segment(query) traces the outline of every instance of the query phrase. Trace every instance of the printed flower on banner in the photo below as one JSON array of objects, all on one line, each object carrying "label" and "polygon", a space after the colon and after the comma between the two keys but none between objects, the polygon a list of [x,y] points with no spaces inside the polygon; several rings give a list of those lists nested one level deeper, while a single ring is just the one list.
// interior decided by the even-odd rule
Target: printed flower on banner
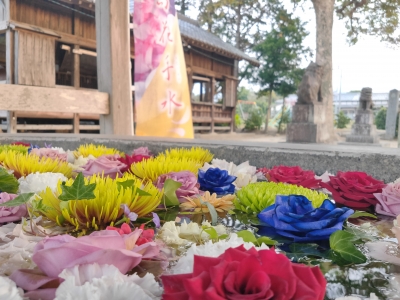
[{"label": "printed flower on banner", "polygon": [[351,208],[354,208],[360,210],[364,210],[373,205],[377,205],[378,201],[373,194],[377,193],[381,193],[386,184],[382,181],[376,179],[363,172],[343,172],[339,171],[335,176],[330,176],[330,181],[326,183],[322,182],[320,183],[321,187],[325,188],[332,193],[333,198],[336,202]]},{"label": "printed flower on banner", "polygon": [[198,300],[207,298],[218,299],[270,299],[275,295],[285,295],[285,299],[312,299],[321,300],[325,297],[326,281],[319,267],[310,267],[300,264],[295,264],[282,254],[277,254],[274,249],[258,251],[254,248],[247,250],[242,246],[235,248],[229,248],[220,256],[216,258],[200,256],[194,256],[193,272],[188,274],[170,275],[161,276],[164,288],[163,300],[188,299]]},{"label": "printed flower on banner", "polygon": [[389,183],[386,187],[383,188],[381,193],[374,193],[375,198],[380,202],[376,204],[375,209],[377,213],[390,216],[395,217],[400,214],[400,182],[393,183]]},{"label": "printed flower on banner", "polygon": [[260,229],[257,234],[265,235],[271,237],[278,235],[291,239],[295,242],[310,242],[322,240],[328,240],[331,234],[338,230],[342,230],[344,221],[355,212],[347,207],[338,208],[328,199],[324,201],[320,207],[314,208],[311,202],[306,197],[297,195],[284,196],[278,195],[274,204],[267,208],[258,214],[258,218],[268,226],[260,225]]}]

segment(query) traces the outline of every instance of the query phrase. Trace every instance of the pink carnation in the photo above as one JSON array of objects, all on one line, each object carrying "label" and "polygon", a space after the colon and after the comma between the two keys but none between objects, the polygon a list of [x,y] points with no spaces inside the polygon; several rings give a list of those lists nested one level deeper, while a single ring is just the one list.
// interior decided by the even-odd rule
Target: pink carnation
[{"label": "pink carnation", "polygon": [[[23,205],[12,207],[8,207],[0,206],[0,224],[3,223],[12,222],[21,220],[21,218],[26,216],[27,214],[27,209],[25,204],[21,204]],[[3,192],[4,193],[0,193],[0,203],[4,203],[9,201],[17,197],[18,196],[14,194],[10,194]]]}]

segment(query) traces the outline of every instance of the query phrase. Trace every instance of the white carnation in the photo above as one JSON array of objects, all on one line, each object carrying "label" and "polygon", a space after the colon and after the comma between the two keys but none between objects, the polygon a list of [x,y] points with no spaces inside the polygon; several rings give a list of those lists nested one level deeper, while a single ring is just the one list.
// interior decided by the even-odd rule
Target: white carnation
[{"label": "white carnation", "polygon": [[22,289],[17,288],[15,282],[6,277],[4,277],[0,276],[0,300],[22,300],[23,298],[23,294],[24,294]]},{"label": "white carnation", "polygon": [[18,178],[19,185],[19,189],[18,193],[38,193],[45,190],[48,186],[52,191],[56,191],[58,184],[59,180],[66,181],[67,179],[63,174],[59,173],[41,173],[38,172],[27,175],[29,176]]},{"label": "white carnation", "polygon": [[135,274],[130,276],[124,275],[114,266],[110,265],[100,265],[96,264],[90,264],[77,266],[65,270],[58,276],[66,280],[56,289],[56,300],[74,300],[78,299],[83,300],[123,300],[132,298],[133,295],[135,299],[142,300],[147,300],[158,299],[161,297],[163,290],[155,280],[154,275],[147,273],[142,279]]}]

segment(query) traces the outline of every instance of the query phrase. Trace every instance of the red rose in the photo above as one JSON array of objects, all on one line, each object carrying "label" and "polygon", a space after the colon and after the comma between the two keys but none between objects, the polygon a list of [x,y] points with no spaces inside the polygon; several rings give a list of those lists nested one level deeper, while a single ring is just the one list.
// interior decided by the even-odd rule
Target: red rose
[{"label": "red rose", "polygon": [[10,144],[13,145],[18,145],[28,147],[28,148],[31,147],[31,144],[23,142],[14,142]]},{"label": "red rose", "polygon": [[142,154],[134,155],[136,154],[130,155],[132,156],[126,154],[125,157],[122,157],[118,158],[118,160],[126,165],[126,167],[122,169],[121,170],[122,173],[127,172],[129,169],[130,171],[130,166],[134,163],[141,162],[141,161],[152,157],[148,155],[140,155]]},{"label": "red rose", "polygon": [[276,182],[281,182],[301,186],[312,189],[312,188],[316,189],[320,187],[319,184],[321,180],[315,178],[315,173],[310,170],[303,170],[301,167],[297,166],[292,167],[288,166],[276,166],[269,170],[265,168],[259,169],[269,181]]},{"label": "red rose", "polygon": [[336,202],[351,208],[362,209],[366,209],[372,205],[376,205],[378,202],[373,194],[376,193],[381,193],[386,184],[382,181],[376,179],[363,172],[341,172],[339,171],[336,176],[330,176],[330,181],[326,183],[320,183],[321,187],[325,188],[332,193],[333,198]]},{"label": "red rose", "polygon": [[163,300],[205,300],[244,299],[248,300],[263,299],[285,299],[322,300],[325,294],[326,280],[318,267],[310,267],[300,264],[294,264],[284,255],[276,253],[274,249],[257,251],[254,247],[247,251],[243,246],[236,248],[230,248],[217,258],[198,256],[194,257],[193,274],[167,275],[161,276],[164,288]]}]

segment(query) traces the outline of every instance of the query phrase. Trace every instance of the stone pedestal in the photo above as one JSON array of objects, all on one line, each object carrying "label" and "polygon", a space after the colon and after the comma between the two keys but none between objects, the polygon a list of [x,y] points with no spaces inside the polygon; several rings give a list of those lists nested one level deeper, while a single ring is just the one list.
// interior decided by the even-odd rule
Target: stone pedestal
[{"label": "stone pedestal", "polygon": [[316,143],[322,141],[324,137],[322,135],[326,133],[326,112],[325,105],[317,103],[313,103],[309,104],[297,104],[293,106],[292,119],[291,123],[287,126],[287,142],[298,143]]},{"label": "stone pedestal", "polygon": [[389,99],[387,111],[386,116],[386,127],[385,138],[391,140],[395,138],[396,124],[397,117],[398,111],[399,95],[399,91],[397,90],[392,90],[389,95]]},{"label": "stone pedestal", "polygon": [[362,110],[357,110],[356,118],[351,130],[351,134],[346,137],[346,142],[351,143],[356,143],[375,144],[379,143],[379,137],[377,134],[375,125],[373,125],[374,119],[374,115],[372,110]]}]

